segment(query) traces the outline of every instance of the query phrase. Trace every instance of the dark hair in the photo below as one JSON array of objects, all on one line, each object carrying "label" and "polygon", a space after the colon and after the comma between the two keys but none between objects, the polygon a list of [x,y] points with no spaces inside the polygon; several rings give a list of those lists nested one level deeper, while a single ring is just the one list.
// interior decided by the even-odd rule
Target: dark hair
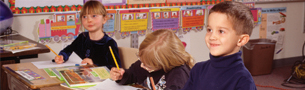
[{"label": "dark hair", "polygon": [[247,35],[251,36],[252,31],[254,27],[254,23],[253,16],[250,9],[245,5],[243,3],[231,1],[227,1],[219,3],[212,7],[212,8],[209,13],[209,15],[214,12],[217,12],[226,14],[228,16],[228,20],[230,20],[233,25],[233,27],[236,31],[238,35],[243,34],[249,34]]}]

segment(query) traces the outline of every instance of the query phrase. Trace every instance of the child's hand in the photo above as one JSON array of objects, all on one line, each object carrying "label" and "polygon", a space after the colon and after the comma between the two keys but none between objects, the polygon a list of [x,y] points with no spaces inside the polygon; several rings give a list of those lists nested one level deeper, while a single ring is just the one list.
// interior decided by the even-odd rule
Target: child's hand
[{"label": "child's hand", "polygon": [[87,58],[83,59],[84,60],[80,63],[82,64],[86,64],[87,63],[89,65],[93,65],[93,63],[92,59],[88,58]]},{"label": "child's hand", "polygon": [[111,79],[115,81],[117,80],[121,80],[125,71],[124,69],[119,69],[119,70],[115,67],[113,67],[110,72]]},{"label": "child's hand", "polygon": [[58,64],[60,64],[64,62],[63,57],[62,55],[58,55],[60,56],[55,56],[55,62]]}]

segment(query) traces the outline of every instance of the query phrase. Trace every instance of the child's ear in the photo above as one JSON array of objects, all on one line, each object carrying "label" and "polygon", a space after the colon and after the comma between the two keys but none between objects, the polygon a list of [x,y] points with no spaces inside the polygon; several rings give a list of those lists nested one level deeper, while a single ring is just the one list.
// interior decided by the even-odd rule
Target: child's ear
[{"label": "child's ear", "polygon": [[104,19],[105,20],[101,23],[105,24],[106,23],[108,19],[108,15],[107,15],[103,17]]},{"label": "child's ear", "polygon": [[247,34],[242,34],[239,39],[237,43],[237,46],[241,47],[242,46],[246,44],[249,40],[249,35]]}]

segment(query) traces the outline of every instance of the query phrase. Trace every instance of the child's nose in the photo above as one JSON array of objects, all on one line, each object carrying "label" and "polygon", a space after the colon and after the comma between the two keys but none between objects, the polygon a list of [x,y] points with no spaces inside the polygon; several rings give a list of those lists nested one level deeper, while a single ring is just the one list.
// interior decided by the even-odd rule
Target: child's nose
[{"label": "child's nose", "polygon": [[217,38],[217,36],[215,32],[214,32],[211,34],[210,35],[209,39],[212,40],[216,40]]},{"label": "child's nose", "polygon": [[87,20],[89,22],[93,21],[92,20],[92,17],[88,17]]}]

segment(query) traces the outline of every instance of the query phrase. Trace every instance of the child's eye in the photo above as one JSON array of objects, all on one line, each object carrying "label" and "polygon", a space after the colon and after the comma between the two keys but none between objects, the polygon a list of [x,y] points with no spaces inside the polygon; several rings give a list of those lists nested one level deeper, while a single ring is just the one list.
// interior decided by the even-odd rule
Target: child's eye
[{"label": "child's eye", "polygon": [[91,15],[94,17],[96,17],[96,15]]},{"label": "child's eye", "polygon": [[212,30],[211,29],[207,29],[207,32],[212,32]]},{"label": "child's eye", "polygon": [[221,34],[225,32],[223,30],[219,30],[219,31]]},{"label": "child's eye", "polygon": [[83,16],[83,18],[87,18],[87,16]]}]

